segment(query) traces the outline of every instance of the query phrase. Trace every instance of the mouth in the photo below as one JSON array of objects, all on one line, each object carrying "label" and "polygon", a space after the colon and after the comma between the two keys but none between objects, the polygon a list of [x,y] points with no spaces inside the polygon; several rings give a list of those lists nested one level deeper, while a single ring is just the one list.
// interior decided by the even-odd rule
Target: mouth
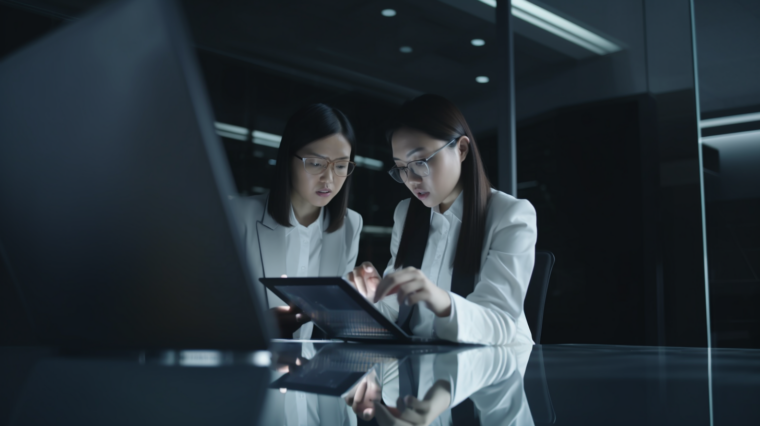
[{"label": "mouth", "polygon": [[430,194],[430,193],[425,191],[419,190],[414,190],[414,193],[417,198],[421,200],[423,200],[427,198]]},{"label": "mouth", "polygon": [[332,191],[328,189],[324,188],[326,189],[321,189],[317,191],[316,192],[317,195],[321,197],[329,197],[332,193]]}]

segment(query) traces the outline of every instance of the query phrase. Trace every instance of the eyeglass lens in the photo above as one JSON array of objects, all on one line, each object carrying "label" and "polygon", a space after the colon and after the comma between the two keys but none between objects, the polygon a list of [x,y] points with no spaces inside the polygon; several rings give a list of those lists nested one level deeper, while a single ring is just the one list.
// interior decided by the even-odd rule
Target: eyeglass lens
[{"label": "eyeglass lens", "polygon": [[[320,158],[303,158],[304,167],[307,172],[311,174],[320,174],[328,167],[330,162],[328,160]],[[336,175],[344,177],[350,175],[354,168],[354,164],[347,160],[333,161],[333,170]]]}]

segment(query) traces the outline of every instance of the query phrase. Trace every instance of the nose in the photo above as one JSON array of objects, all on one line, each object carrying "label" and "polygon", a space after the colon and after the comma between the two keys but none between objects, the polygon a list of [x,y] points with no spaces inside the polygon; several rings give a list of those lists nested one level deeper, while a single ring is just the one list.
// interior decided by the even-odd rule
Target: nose
[{"label": "nose", "polygon": [[410,170],[408,170],[406,174],[406,181],[409,182],[422,182],[422,177],[416,174]]},{"label": "nose", "polygon": [[320,181],[323,182],[332,182],[333,180],[333,176],[334,170],[332,165],[328,165],[325,170],[324,170],[320,176]]}]

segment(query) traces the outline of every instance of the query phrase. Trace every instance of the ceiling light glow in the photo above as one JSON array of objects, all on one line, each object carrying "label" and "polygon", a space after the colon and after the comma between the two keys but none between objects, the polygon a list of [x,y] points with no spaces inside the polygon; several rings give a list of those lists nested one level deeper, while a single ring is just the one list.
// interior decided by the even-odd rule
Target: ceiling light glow
[{"label": "ceiling light glow", "polygon": [[[512,0],[512,12],[513,16],[554,34],[599,55],[603,55],[616,52],[622,50],[620,46],[607,39],[568,20],[525,0]],[[496,8],[496,0],[478,0],[483,3]]]},{"label": "ceiling light glow", "polygon": [[383,10],[382,10],[381,14],[386,17],[392,17],[396,16],[397,12],[393,9],[385,9]]},{"label": "ceiling light glow", "polygon": [[367,168],[373,170],[379,171],[383,170],[383,166],[384,166],[382,161],[376,159],[359,156],[357,155],[354,160],[357,166]]},{"label": "ceiling light glow", "polygon": [[485,41],[481,39],[475,39],[471,40],[471,42],[472,45],[478,47],[485,45]]},{"label": "ceiling light glow", "polygon": [[399,50],[402,53],[410,53],[414,50],[409,46],[401,46]]},{"label": "ceiling light glow", "polygon": [[752,113],[730,116],[709,119],[701,120],[700,123],[700,128],[706,128],[729,125],[745,123],[755,121],[760,121],[760,112]]},{"label": "ceiling light glow", "polygon": [[480,83],[482,84],[487,83],[490,81],[489,77],[485,76],[479,76],[477,77],[476,78],[476,82]]}]

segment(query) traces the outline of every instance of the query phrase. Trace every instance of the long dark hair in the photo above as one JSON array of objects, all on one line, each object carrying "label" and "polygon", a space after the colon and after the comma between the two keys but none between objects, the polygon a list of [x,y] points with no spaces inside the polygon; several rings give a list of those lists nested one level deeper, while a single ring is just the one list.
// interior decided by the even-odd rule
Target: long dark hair
[{"label": "long dark hair", "polygon": [[[309,105],[300,109],[289,118],[283,133],[277,156],[272,185],[269,195],[268,206],[268,212],[276,222],[283,226],[288,227],[293,226],[290,222],[292,179],[292,160],[296,152],[304,146],[310,143],[333,134],[342,134],[351,145],[350,158],[353,162],[355,155],[355,137],[353,129],[347,117],[339,110],[324,104],[319,103]],[[341,228],[347,211],[349,190],[352,176],[348,175],[339,193],[326,206],[330,214],[330,224],[326,232],[331,233]]]},{"label": "long dark hair", "polygon": [[[491,185],[486,175],[475,139],[463,115],[451,101],[438,95],[425,94],[405,103],[392,120],[386,132],[386,139],[390,142],[395,131],[403,127],[423,132],[436,139],[447,141],[465,136],[470,140],[469,153],[463,162],[460,181],[463,185],[464,201],[462,224],[458,240],[454,264],[457,269],[469,274],[479,274]],[[429,213],[422,202],[412,197],[397,254],[395,268],[403,266],[407,248],[412,238],[418,215]]]}]

